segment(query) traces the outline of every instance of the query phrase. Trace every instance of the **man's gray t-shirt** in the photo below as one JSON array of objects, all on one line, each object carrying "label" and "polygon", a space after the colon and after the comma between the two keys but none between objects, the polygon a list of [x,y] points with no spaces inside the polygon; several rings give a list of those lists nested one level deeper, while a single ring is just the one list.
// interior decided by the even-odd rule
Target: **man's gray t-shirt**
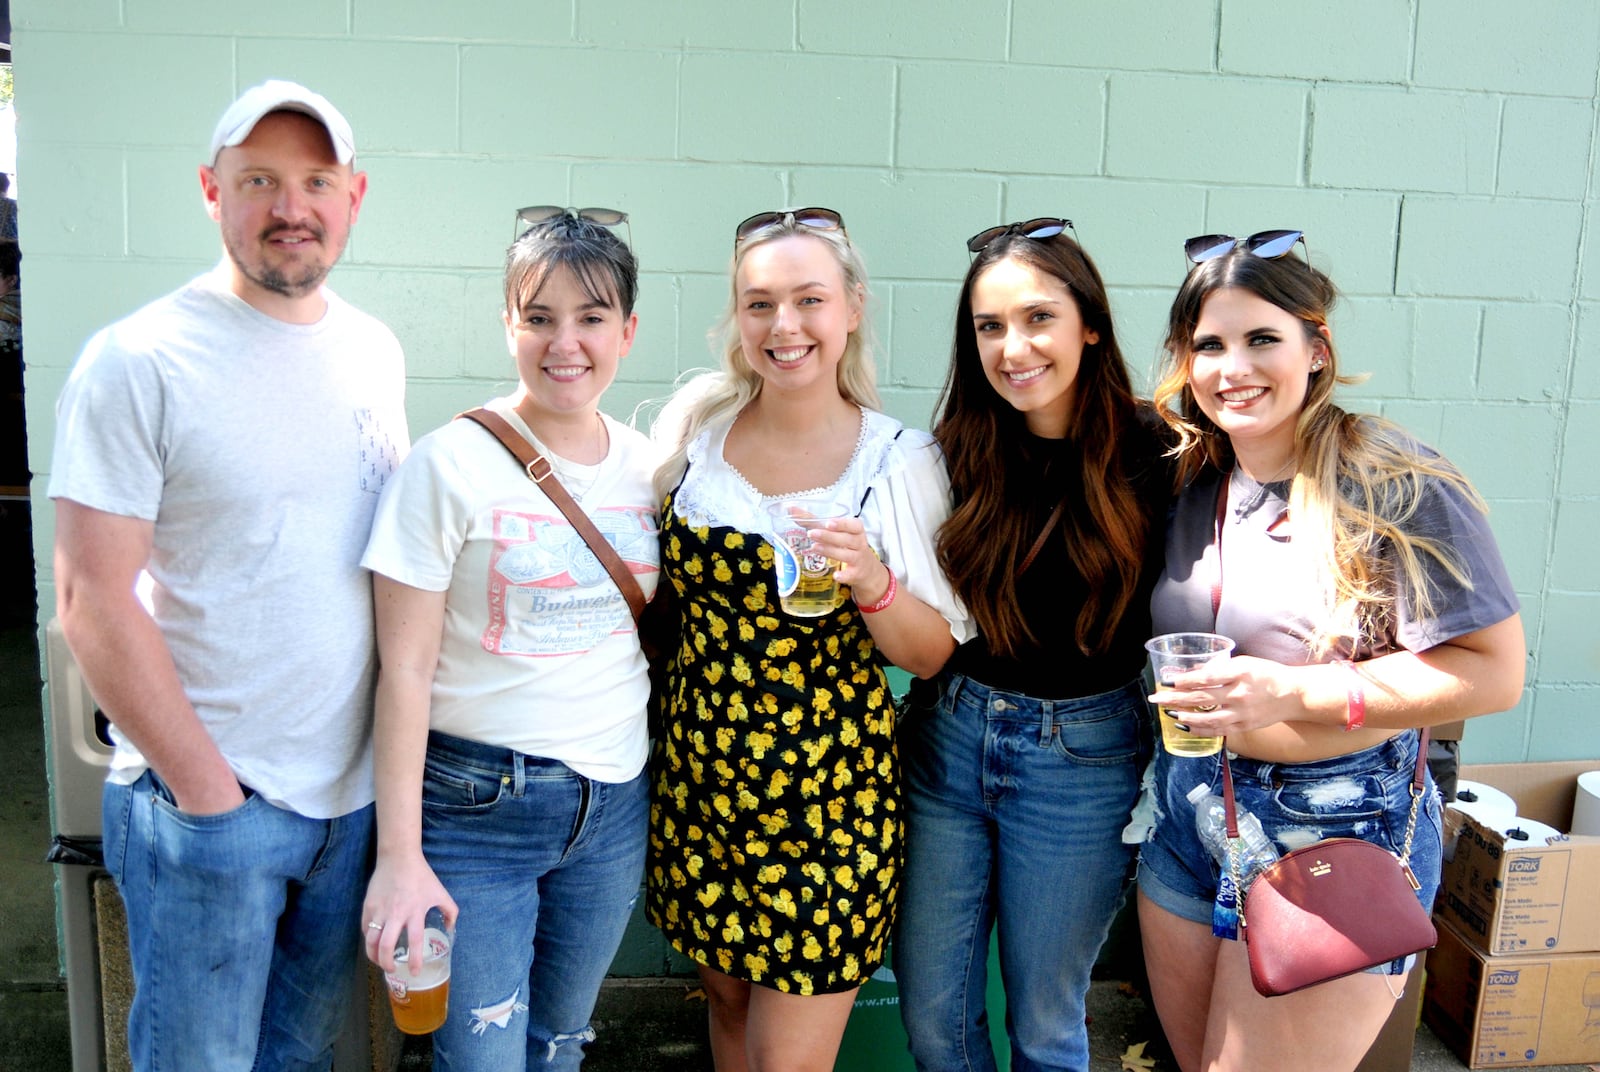
[{"label": "man's gray t-shirt", "polygon": [[[313,818],[329,818],[361,808],[373,799],[370,738],[375,661],[370,577],[359,565],[379,491],[408,448],[402,353],[391,331],[324,289],[328,310],[315,325],[289,324],[264,315],[231,293],[219,268],[94,335],[74,368],[60,399],[49,497],[154,522],[150,606],[170,648],[188,698],[241,782],[273,803]],[[119,739],[110,779],[127,784],[147,766],[130,743]]]}]

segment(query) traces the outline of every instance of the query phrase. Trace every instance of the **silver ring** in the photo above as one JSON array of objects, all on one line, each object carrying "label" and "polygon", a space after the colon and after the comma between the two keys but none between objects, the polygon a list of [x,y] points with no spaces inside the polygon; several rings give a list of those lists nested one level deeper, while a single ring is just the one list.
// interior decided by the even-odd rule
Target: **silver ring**
[{"label": "silver ring", "polygon": [[1198,713],[1209,713],[1217,710],[1220,705],[1213,703],[1211,704],[1197,706],[1193,709]]},{"label": "silver ring", "polygon": [[372,930],[382,930],[384,925],[380,922],[376,921],[372,921],[367,924],[367,929]]}]

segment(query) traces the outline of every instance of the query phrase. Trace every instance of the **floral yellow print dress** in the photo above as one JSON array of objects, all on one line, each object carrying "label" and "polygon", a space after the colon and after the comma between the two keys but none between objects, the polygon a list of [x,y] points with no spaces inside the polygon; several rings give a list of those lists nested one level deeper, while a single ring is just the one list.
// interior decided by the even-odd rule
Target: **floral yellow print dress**
[{"label": "floral yellow print dress", "polygon": [[[765,500],[720,459],[721,434],[703,436],[689,452],[690,472],[665,505],[662,529],[662,572],[673,586],[681,619],[653,762],[647,914],[681,952],[698,963],[753,983],[804,996],[860,987],[881,963],[893,918],[902,842],[902,819],[895,757],[893,698],[871,635],[852,600],[825,618],[794,618],[781,610],[774,581],[773,549],[759,522]],[[869,411],[852,465],[829,494],[860,505],[872,542],[899,573],[889,553],[914,533],[926,557],[912,573],[937,576],[930,544],[917,526],[888,522],[875,533],[870,514],[884,514],[884,500],[923,504],[935,528],[948,510],[937,449],[915,437],[902,447],[893,419]],[[931,473],[906,473],[906,452],[912,457]],[[946,591],[951,617],[963,622]]]}]

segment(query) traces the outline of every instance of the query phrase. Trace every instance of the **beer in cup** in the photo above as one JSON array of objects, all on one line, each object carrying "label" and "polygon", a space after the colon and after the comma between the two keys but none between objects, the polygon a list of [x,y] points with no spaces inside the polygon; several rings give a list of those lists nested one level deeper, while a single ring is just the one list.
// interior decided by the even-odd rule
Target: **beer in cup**
[{"label": "beer in cup", "polygon": [[[1211,662],[1230,658],[1235,643],[1230,639],[1213,633],[1183,632],[1162,635],[1145,642],[1157,687],[1166,687],[1179,675]],[[1163,746],[1172,755],[1190,757],[1214,755],[1220,750],[1224,741],[1221,736],[1200,736],[1178,728],[1177,723],[1185,720],[1186,711],[1169,712],[1164,706],[1157,706]]]},{"label": "beer in cup", "polygon": [[767,508],[772,519],[776,582],[780,603],[785,612],[798,617],[821,617],[829,614],[842,605],[845,595],[834,576],[841,564],[809,549],[812,541],[807,527],[823,525],[829,520],[848,516],[848,508],[830,501],[795,498],[776,501]]},{"label": "beer in cup", "polygon": [[[432,907],[427,914],[422,942],[412,943],[407,930],[403,930],[395,948],[396,972],[385,972],[393,1016],[400,1031],[414,1035],[428,1034],[444,1024],[447,1012],[453,932],[445,927],[442,911]],[[415,957],[421,957],[421,972],[412,975],[411,964]]]}]

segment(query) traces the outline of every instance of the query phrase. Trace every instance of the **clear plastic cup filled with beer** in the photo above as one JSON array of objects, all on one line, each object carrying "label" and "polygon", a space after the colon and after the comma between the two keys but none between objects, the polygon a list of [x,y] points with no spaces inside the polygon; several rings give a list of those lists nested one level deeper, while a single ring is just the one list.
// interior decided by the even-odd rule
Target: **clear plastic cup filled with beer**
[{"label": "clear plastic cup filled with beer", "polygon": [[831,613],[843,604],[846,595],[834,576],[841,564],[810,549],[812,541],[808,529],[850,515],[846,506],[827,500],[794,498],[780,500],[769,505],[768,509],[772,522],[776,585],[781,606],[786,613],[802,617],[820,617]]},{"label": "clear plastic cup filled with beer", "polygon": [[[1198,632],[1178,632],[1154,637],[1146,642],[1154,679],[1158,687],[1170,685],[1176,677],[1214,661],[1230,658],[1235,644],[1231,639],[1217,634]],[[1213,755],[1220,751],[1224,739],[1220,736],[1201,736],[1179,728],[1178,723],[1185,721],[1186,711],[1169,712],[1165,706],[1157,706],[1163,746],[1172,755],[1190,757]]]},{"label": "clear plastic cup filled with beer", "polygon": [[[408,930],[403,930],[395,948],[396,971],[385,973],[393,1017],[400,1032],[416,1035],[428,1034],[443,1024],[447,1015],[453,930],[446,927],[442,911],[433,907],[427,914],[421,943],[411,943]],[[420,962],[419,971],[412,973],[412,965]]]}]

